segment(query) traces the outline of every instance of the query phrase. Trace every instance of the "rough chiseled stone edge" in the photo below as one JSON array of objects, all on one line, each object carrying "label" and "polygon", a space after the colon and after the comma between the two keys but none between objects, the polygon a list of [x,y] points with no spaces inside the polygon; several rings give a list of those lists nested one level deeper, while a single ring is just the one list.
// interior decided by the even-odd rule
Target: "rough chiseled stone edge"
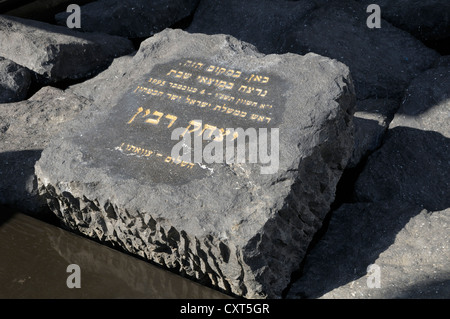
[{"label": "rough chiseled stone edge", "polygon": [[[102,205],[96,200],[84,197],[80,199],[70,193],[70,185],[59,185],[59,190],[52,186],[47,181],[38,179],[39,193],[45,197],[52,211],[70,228],[80,231],[86,235],[100,240],[118,244],[121,248],[183,274],[231,293],[249,298],[279,298],[290,279],[290,274],[300,263],[313,236],[320,226],[324,217],[323,212],[327,211],[334,198],[334,188],[324,185],[336,185],[351,151],[346,145],[351,137],[351,129],[349,125],[347,130],[343,132],[339,141],[333,140],[316,148],[311,156],[302,161],[290,193],[281,210],[275,213],[271,220],[267,222],[260,233],[244,247],[236,247],[227,242],[208,236],[204,238],[193,237],[184,231],[174,228],[167,220],[155,220],[150,214],[122,209],[109,201]],[[323,167],[316,185],[302,185],[303,176],[310,174],[312,166]],[[333,119],[335,125],[329,125],[330,134],[334,134],[337,125],[348,125],[352,114],[348,112],[341,112],[337,118]],[[285,251],[280,253],[295,258],[286,265],[283,261],[266,255],[275,250],[280,251],[279,242],[284,242]],[[321,202],[310,202],[311,197],[315,192],[324,193],[326,199]],[[252,267],[262,263],[268,266],[254,276]],[[237,277],[231,278],[227,276],[229,272],[238,273]],[[237,265],[241,269],[228,269],[230,264]],[[267,234],[276,234],[271,238],[261,238]],[[287,276],[280,280],[280,275],[287,272]],[[116,232],[115,228],[119,228],[121,232]],[[72,214],[64,213],[71,210]],[[338,155],[338,160],[332,157]]]},{"label": "rough chiseled stone edge", "polygon": [[[109,242],[132,253],[165,267],[176,270],[181,274],[197,279],[201,282],[221,288],[227,292],[231,292],[231,287],[223,277],[220,267],[220,263],[228,261],[232,252],[232,248],[222,241],[215,242],[212,237],[201,239],[191,236],[184,231],[175,228],[165,220],[160,220],[145,212],[133,211],[118,207],[115,203],[107,202],[102,206],[96,199],[89,199],[85,196],[81,199],[67,191],[71,184],[64,185],[66,190],[56,188],[38,179],[39,193],[45,197],[50,208],[66,227],[103,242]],[[222,260],[218,261],[214,256],[221,256]],[[236,256],[238,263],[240,258]],[[137,223],[142,225],[136,227]],[[215,248],[216,252],[212,252]]]},{"label": "rough chiseled stone edge", "polygon": [[[268,294],[268,298],[280,297],[283,289],[289,284],[290,274],[298,268],[314,235],[321,226],[335,196],[335,188],[350,157],[352,149],[347,146],[353,142],[353,128],[351,124],[351,106],[346,112],[342,112],[328,124],[329,134],[335,134],[336,138],[317,146],[309,157],[301,161],[298,170],[298,175],[293,182],[290,192],[281,209],[275,213],[274,217],[265,224],[262,231],[244,247],[244,256],[254,256],[250,258],[245,257],[246,264],[265,264],[269,266],[262,272],[257,274],[253,282],[262,283],[266,286],[272,286],[275,280],[279,281],[273,288],[274,294]],[[274,245],[276,241],[283,242],[281,256],[286,252],[292,259],[288,263],[277,258],[266,258],[269,253],[275,250],[280,250],[280,245]],[[307,185],[301,181],[310,179],[311,171],[318,177],[313,185]],[[353,104],[350,96],[343,96],[344,99],[350,99],[342,103],[349,105]],[[268,245],[262,250],[259,246],[260,254],[256,253],[256,245]],[[262,241],[260,235],[270,234],[275,235]],[[348,130],[342,129],[340,133],[335,129],[339,126],[346,126]],[[289,275],[280,280],[280,274],[287,271]],[[314,193],[323,195],[314,198]],[[323,169],[317,171],[318,167]]]},{"label": "rough chiseled stone edge", "polygon": [[[262,236],[269,231],[279,233],[281,237],[274,239],[288,242],[282,250],[270,240],[264,240],[264,252],[276,251],[280,253],[295,254],[288,262],[275,265],[276,270],[267,271],[268,267],[261,267],[260,262],[266,262],[265,257],[258,253],[261,247],[252,246],[258,242],[258,235],[244,247],[237,247],[226,241],[217,239],[212,236],[197,238],[175,228],[164,218],[156,219],[146,212],[119,209],[116,204],[110,201],[99,203],[99,199],[88,198],[84,195],[93,193],[80,191],[84,187],[95,187],[95,185],[78,185],[74,182],[61,183],[54,188],[39,170],[39,164],[36,168],[40,194],[46,196],[50,207],[68,227],[103,241],[115,242],[128,251],[225,290],[249,298],[279,298],[290,279],[291,272],[297,268],[314,233],[318,230],[334,198],[335,187],[339,178],[349,159],[353,144],[352,125],[355,98],[353,85],[347,68],[347,73],[343,75],[343,83],[336,83],[339,88],[339,96],[335,98],[336,108],[321,125],[322,133],[330,138],[310,149],[310,155],[305,159],[299,159],[299,168],[296,174],[288,172],[285,179],[292,184],[291,194],[288,198],[296,208],[290,208],[285,198],[281,209],[273,212],[272,217],[258,233]],[[306,241],[298,242],[299,236],[290,236],[298,231],[298,220],[311,223],[311,230]],[[320,179],[313,185],[302,185],[301,181],[303,176],[310,178],[312,172],[325,178]],[[120,220],[119,227],[123,226],[124,238],[120,238],[110,220]],[[311,194],[327,192],[326,200],[315,202],[311,200]],[[290,228],[282,233],[279,228],[280,225]],[[64,213],[69,207],[73,212],[73,216]],[[319,166],[325,169],[319,173],[313,169]],[[87,226],[91,229],[83,231],[83,226]],[[144,245],[147,237],[150,246]],[[295,209],[301,209],[300,215],[296,213]],[[190,256],[189,261],[182,256]],[[71,189],[74,189],[76,194],[72,194]],[[278,258],[272,256],[272,261]],[[324,163],[325,167],[318,164]]]}]

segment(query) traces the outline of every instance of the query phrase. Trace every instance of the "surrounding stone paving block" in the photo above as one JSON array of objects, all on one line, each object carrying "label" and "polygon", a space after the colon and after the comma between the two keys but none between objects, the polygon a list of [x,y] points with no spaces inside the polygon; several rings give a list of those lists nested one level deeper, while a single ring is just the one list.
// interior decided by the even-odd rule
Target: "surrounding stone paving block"
[{"label": "surrounding stone paving block", "polygon": [[44,87],[28,100],[14,103],[0,104],[0,204],[16,207],[27,213],[38,215],[46,207],[46,203],[41,201],[37,193],[37,183],[34,168],[35,163],[40,157],[42,151],[57,132],[64,127],[64,123],[75,117],[88,103],[88,101],[71,93],[67,93],[53,87]]},{"label": "surrounding stone paving block", "polygon": [[272,53],[279,53],[284,33],[300,23],[305,14],[318,6],[312,1],[308,0],[292,1],[254,0],[243,1],[237,0],[202,0],[195,14],[193,21],[187,30],[190,32],[196,32],[208,34],[229,34],[241,40],[255,45],[259,51],[267,54]]},{"label": "surrounding stone paving block", "polygon": [[439,132],[445,137],[450,138],[450,65],[448,65],[427,70],[412,81],[405,93],[402,104],[390,125],[390,128],[403,126],[422,130]]},{"label": "surrounding stone paving block", "polygon": [[[82,19],[80,31],[99,32],[131,38],[146,38],[190,16],[198,4],[199,0],[154,0],[150,1],[146,0],[100,0],[81,6],[80,9]],[[67,22],[67,18],[73,13],[61,12],[55,17],[58,24],[66,26]]]},{"label": "surrounding stone paving block", "polygon": [[346,204],[333,213],[327,233],[308,256],[300,279],[293,283],[287,298],[361,299],[426,298],[441,298],[446,299],[450,297],[450,265],[448,261],[450,257],[449,235],[450,219],[450,209],[433,212],[411,204],[394,201],[395,202]]},{"label": "surrounding stone paving block", "polygon": [[99,33],[86,33],[74,31],[65,27],[52,25],[47,23],[7,16],[0,14],[0,55],[39,74],[46,80],[52,82],[70,79],[79,79],[91,76],[106,68],[112,61],[116,57],[128,54],[134,51],[134,46],[128,39]]},{"label": "surrounding stone paving block", "polygon": [[409,34],[393,26],[384,20],[381,20],[381,29],[370,29],[366,23],[367,18],[366,7],[350,0],[334,1],[311,12],[285,36],[283,51],[304,54],[308,52],[312,52],[338,60],[349,67],[355,83],[355,88],[358,99],[375,98],[397,98],[402,96],[410,81],[433,64],[439,55]]},{"label": "surrounding stone paving block", "polygon": [[450,77],[449,67],[440,67],[428,70],[412,81],[406,92],[402,103],[396,115],[390,124],[386,140],[380,149],[371,155],[366,166],[360,175],[354,187],[358,201],[381,201],[396,200],[411,203],[433,211],[442,210],[450,207],[450,165],[450,93],[449,89]]}]

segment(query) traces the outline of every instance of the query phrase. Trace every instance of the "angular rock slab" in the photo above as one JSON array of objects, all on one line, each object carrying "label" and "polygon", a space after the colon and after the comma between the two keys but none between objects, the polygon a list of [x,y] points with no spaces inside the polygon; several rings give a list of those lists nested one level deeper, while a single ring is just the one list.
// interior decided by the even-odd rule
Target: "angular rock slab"
[{"label": "angular rock slab", "polygon": [[281,35],[283,44],[282,52],[291,52],[302,54],[313,52],[335,59],[348,65],[354,79],[356,92],[358,99],[375,98],[397,98],[402,96],[404,91],[412,79],[431,66],[439,56],[436,52],[428,48],[408,33],[396,28],[383,19],[381,21],[381,29],[371,29],[367,27],[366,22],[368,15],[365,7],[353,1],[344,0],[335,1],[309,13],[291,31]]},{"label": "angular rock slab", "polygon": [[313,1],[307,0],[293,1],[253,0],[242,1],[238,0],[202,0],[195,14],[193,21],[187,30],[190,32],[196,32],[210,34],[229,34],[243,41],[249,42],[257,47],[259,51],[267,54],[272,53],[280,53],[281,39],[284,34],[295,26],[301,23],[304,15],[318,6]]},{"label": "angular rock slab", "polygon": [[[99,76],[109,88],[112,104],[95,105],[66,127],[63,134],[45,150],[36,166],[40,191],[56,215],[69,227],[89,236],[118,245],[133,253],[234,294],[250,298],[279,297],[289,281],[291,272],[297,268],[314,234],[320,227],[334,197],[335,186],[350,156],[352,148],[352,115],[355,99],[348,68],[342,64],[314,54],[264,55],[232,37],[223,35],[190,34],[179,30],[166,30],[143,42],[139,52],[131,59],[126,59]],[[268,128],[269,132],[279,127],[279,169],[269,174],[260,174],[266,164],[250,163],[234,164],[182,161],[171,157],[171,148],[179,142],[178,133],[171,139],[172,130],[190,128],[194,135],[200,132],[188,123],[193,120],[201,120],[204,129],[206,124],[220,128]]]},{"label": "angular rock slab", "polygon": [[434,67],[450,67],[450,55],[443,55],[435,62]]},{"label": "angular rock slab", "polygon": [[356,198],[360,201],[367,201],[374,202],[395,200],[407,202],[434,211],[440,210],[450,207],[450,182],[450,171],[449,167],[450,157],[450,139],[437,132],[427,131],[404,127],[396,127],[389,131],[386,139],[382,147],[370,156],[366,166],[356,182],[355,188]]},{"label": "angular rock slab", "polygon": [[355,187],[355,192],[359,201],[369,201],[374,202],[396,200],[411,203],[433,211],[443,210],[450,207],[450,95],[449,87],[450,79],[450,67],[440,67],[426,71],[412,81],[405,94],[402,104],[389,126],[386,139],[382,147],[370,156],[366,166],[358,178]]},{"label": "angular rock slab", "polygon": [[0,57],[0,103],[5,103],[16,102],[25,99],[29,89],[31,82],[31,75],[28,69],[20,66],[10,60]]},{"label": "angular rock slab", "polygon": [[21,102],[0,104],[0,204],[15,207],[28,214],[39,215],[45,209],[46,205],[37,194],[37,183],[34,167],[42,151],[57,132],[64,127],[64,123],[74,118],[88,103],[87,99],[50,87],[44,87],[29,99]]},{"label": "angular rock slab", "polygon": [[[450,3],[446,0],[430,0],[426,1],[414,0],[381,0],[376,2],[380,7],[382,17],[397,27],[409,32],[422,41],[448,41],[450,38]],[[357,0],[367,6],[375,2],[371,0]]]},{"label": "angular rock slab", "polygon": [[106,67],[116,57],[134,52],[133,44],[127,39],[98,33],[84,33],[71,30],[66,27],[56,26],[42,22],[1,15],[0,20],[0,55],[41,75],[45,80],[53,82],[62,80],[83,78],[97,73]]},{"label": "angular rock slab", "polygon": [[400,126],[438,132],[450,139],[450,65],[430,69],[424,72],[412,81],[406,91],[401,105],[395,116],[390,124],[389,128],[400,127]]},{"label": "angular rock slab", "polygon": [[[141,38],[148,37],[164,29],[189,16],[198,4],[199,0],[154,0],[150,1],[144,0],[100,0],[81,6],[82,21],[80,30],[91,32],[102,32],[108,34],[121,36],[129,38]],[[67,18],[72,13],[62,12],[55,16],[57,23],[65,26]]]},{"label": "angular rock slab", "polygon": [[397,298],[448,298],[450,294],[450,265],[448,261],[450,257],[449,235],[450,219],[450,209],[432,212],[411,204],[393,201],[394,202],[345,204],[333,213],[327,232],[306,258],[302,276],[292,286],[286,298],[312,298],[335,299],[359,298],[363,299],[380,298],[386,299]]}]

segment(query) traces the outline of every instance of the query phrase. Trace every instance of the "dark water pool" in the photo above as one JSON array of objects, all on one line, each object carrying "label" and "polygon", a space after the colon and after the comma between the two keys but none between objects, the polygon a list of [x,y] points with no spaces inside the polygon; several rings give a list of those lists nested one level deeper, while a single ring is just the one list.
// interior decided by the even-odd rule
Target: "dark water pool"
[{"label": "dark water pool", "polygon": [[[186,298],[192,299],[203,298],[213,299],[230,297],[219,292],[177,275],[134,257],[115,250],[52,225],[20,213],[10,214],[6,219],[0,207],[0,213],[3,217],[0,221],[0,298],[87,298],[167,298],[171,299]],[[79,281],[81,288],[67,288],[67,278],[76,272],[67,272],[67,267],[72,264],[79,265]],[[72,276],[70,282],[75,283],[76,279]]]}]

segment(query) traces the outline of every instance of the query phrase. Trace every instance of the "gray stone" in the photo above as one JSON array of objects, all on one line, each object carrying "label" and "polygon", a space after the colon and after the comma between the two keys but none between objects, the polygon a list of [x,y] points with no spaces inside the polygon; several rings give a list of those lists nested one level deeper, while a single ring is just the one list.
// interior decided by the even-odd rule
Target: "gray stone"
[{"label": "gray stone", "polygon": [[[395,26],[409,32],[422,41],[428,42],[431,41],[448,41],[450,40],[450,2],[446,0],[380,0],[376,2],[380,7],[382,17]],[[371,0],[357,0],[366,6],[375,2]]]},{"label": "gray stone", "polygon": [[445,209],[450,206],[450,164],[450,118],[449,82],[450,76],[449,67],[428,70],[412,81],[406,92],[401,106],[390,124],[386,140],[382,147],[370,156],[367,164],[356,183],[355,190],[357,198],[361,201],[385,201],[393,199],[410,203],[435,211]]},{"label": "gray stone", "polygon": [[[292,285],[286,298],[315,298],[350,299],[359,298],[363,299],[380,298],[386,299],[399,298],[441,298],[445,299],[450,297],[450,263],[449,229],[450,223],[450,209],[434,212],[428,211],[420,207],[400,202],[383,202],[381,203],[368,203],[346,204],[333,213],[327,232],[307,256],[302,276]],[[375,279],[379,273],[379,287]]]},{"label": "gray stone", "polygon": [[45,202],[40,200],[37,193],[37,184],[34,172],[34,166],[42,151],[54,135],[87,104],[87,100],[70,93],[66,93],[58,89],[46,86],[26,101],[4,104],[0,104],[0,204],[14,206],[30,214],[39,214],[45,206]]},{"label": "gray stone", "polygon": [[419,41],[409,34],[394,27],[384,20],[381,21],[381,29],[371,29],[367,27],[366,22],[368,15],[365,7],[353,1],[344,0],[331,2],[308,14],[300,23],[295,26],[293,31],[286,34],[283,48],[284,52],[293,52],[301,54],[312,52],[338,60],[349,67],[355,83],[355,88],[358,99],[375,98],[397,98],[401,96],[411,80],[423,71],[430,67],[439,56],[436,52],[426,47]]},{"label": "gray stone", "polygon": [[26,98],[31,81],[31,76],[29,71],[25,68],[18,65],[12,61],[0,57],[0,103],[16,102],[22,100]]},{"label": "gray stone", "polygon": [[389,99],[365,99],[367,100],[358,101],[356,105],[356,110],[354,115],[355,139],[355,144],[352,156],[347,167],[351,168],[355,167],[362,160],[378,148],[381,144],[385,133],[394,115],[399,103],[395,100]]},{"label": "gray stone", "polygon": [[434,66],[435,67],[450,67],[450,55],[444,55],[446,56],[441,56],[436,62]]},{"label": "gray stone", "polygon": [[235,0],[202,0],[197,10],[193,20],[187,31],[209,34],[229,34],[241,40],[255,45],[259,51],[267,54],[272,53],[279,53],[282,35],[296,25],[300,23],[303,16],[316,7],[313,1],[308,0],[294,1],[252,0],[245,1]]},{"label": "gray stone", "polygon": [[[172,26],[181,20],[190,16],[198,4],[199,0],[154,0],[150,1],[146,0],[101,0],[86,4],[80,7],[82,16],[80,31],[99,32],[131,38],[145,38]],[[72,13],[62,12],[55,16],[57,23],[66,26],[68,16]]]},{"label": "gray stone", "polygon": [[450,206],[450,199],[448,195],[450,191],[450,171],[449,167],[450,155],[450,139],[437,132],[420,130],[406,127],[396,127],[388,131],[386,140],[381,148],[370,156],[366,165],[356,182],[355,188],[356,198],[360,201],[367,201],[374,202],[395,200],[407,202],[434,211],[445,209]]},{"label": "gray stone", "polygon": [[[132,253],[235,294],[251,298],[271,297],[278,298],[290,280],[291,272],[298,267],[314,234],[319,228],[334,198],[335,187],[352,151],[352,116],[355,99],[348,68],[341,63],[313,54],[302,56],[293,54],[265,56],[246,44],[226,35],[190,34],[180,30],[166,30],[144,41],[135,57],[120,58],[108,70],[72,91],[94,89],[94,104],[63,130],[60,137],[53,140],[36,165],[40,193],[46,197],[49,206],[65,225],[88,236],[117,245]],[[279,127],[279,169],[264,175],[261,170],[266,164],[245,162],[213,163],[172,157],[171,147],[180,142],[170,139],[174,128],[189,128],[198,136],[191,120],[202,120],[202,126],[211,125],[216,139],[227,137],[225,128],[268,128],[270,132]],[[255,145],[254,139],[245,145]]]},{"label": "gray stone", "polygon": [[390,125],[390,128],[401,127],[407,127],[430,131],[440,132],[445,137],[450,138],[450,66],[445,66],[428,70],[413,80],[406,91],[401,105],[393,120]]},{"label": "gray stone", "polygon": [[97,33],[84,33],[71,30],[66,27],[56,26],[41,22],[6,16],[0,16],[0,55],[35,72],[50,81],[85,78],[91,76],[107,67],[115,57],[131,53],[134,49],[132,43],[124,38]]}]

